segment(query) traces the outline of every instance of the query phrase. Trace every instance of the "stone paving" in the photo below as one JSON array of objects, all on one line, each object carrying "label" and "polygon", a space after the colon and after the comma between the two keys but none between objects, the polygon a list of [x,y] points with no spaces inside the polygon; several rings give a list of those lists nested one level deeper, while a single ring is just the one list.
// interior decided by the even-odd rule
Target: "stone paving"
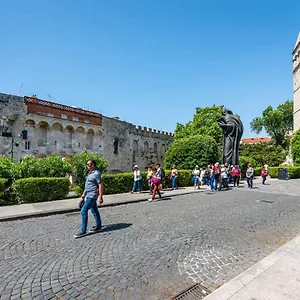
[{"label": "stone paving", "polygon": [[[206,192],[175,197],[171,199],[149,203],[138,203],[102,208],[101,212],[104,225],[103,232],[75,240],[72,235],[80,228],[80,213],[74,213],[0,223],[0,299],[169,299],[197,281],[212,291],[242,272],[300,233],[300,202],[298,197],[279,194],[275,183],[274,189],[269,191],[263,188],[250,190],[243,187],[225,192],[210,193]],[[258,202],[258,200],[267,200],[275,203]],[[91,215],[89,226],[94,225]]]}]

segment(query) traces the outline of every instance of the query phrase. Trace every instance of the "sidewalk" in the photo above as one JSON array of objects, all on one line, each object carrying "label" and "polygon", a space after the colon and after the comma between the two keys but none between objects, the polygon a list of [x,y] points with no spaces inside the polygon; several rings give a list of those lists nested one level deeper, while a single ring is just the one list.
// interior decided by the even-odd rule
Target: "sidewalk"
[{"label": "sidewalk", "polygon": [[[34,203],[17,205],[7,206],[0,206],[0,221],[6,221],[37,216],[42,216],[61,213],[65,213],[70,212],[79,211],[78,204],[81,198],[74,198],[72,199],[67,199],[45,202]],[[104,195],[104,202],[102,206],[109,206],[132,203],[137,202],[143,201],[147,201],[151,197],[147,191],[142,193],[136,193],[132,194],[126,193],[120,194]],[[194,187],[183,187],[176,190],[164,190],[162,196],[165,198],[182,195],[203,191],[207,191],[207,187],[203,187],[199,190],[194,191]]]},{"label": "sidewalk", "polygon": [[256,264],[221,287],[205,298],[205,300],[280,300],[300,300],[300,235],[295,238]]}]

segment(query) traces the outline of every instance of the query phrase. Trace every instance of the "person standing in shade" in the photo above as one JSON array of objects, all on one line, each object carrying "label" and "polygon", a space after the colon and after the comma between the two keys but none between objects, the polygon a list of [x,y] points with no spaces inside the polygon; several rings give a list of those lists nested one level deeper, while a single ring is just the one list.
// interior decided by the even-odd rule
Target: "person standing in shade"
[{"label": "person standing in shade", "polygon": [[247,180],[248,188],[251,188],[252,190],[253,186],[253,181],[254,173],[254,169],[253,169],[251,164],[248,164],[248,167],[246,171],[246,176]]},{"label": "person standing in shade", "polygon": [[136,189],[137,188],[138,188],[138,192],[141,193],[141,184],[142,178],[140,172],[140,171],[137,165],[135,165],[133,171],[134,180],[132,190],[130,193],[134,193]]},{"label": "person standing in shade", "polygon": [[172,166],[171,174],[170,178],[172,183],[172,190],[177,189],[178,189],[177,180],[178,175],[178,171],[175,165]]},{"label": "person standing in shade", "polygon": [[103,202],[103,185],[100,173],[96,168],[96,160],[89,160],[87,163],[87,167],[89,171],[85,184],[85,189],[82,195],[82,200],[84,203],[81,209],[81,215],[82,219],[81,232],[73,236],[76,238],[80,238],[86,235],[88,220],[88,212],[90,209],[94,217],[96,222],[96,226],[92,227],[89,232],[94,233],[101,231],[102,226],[101,219],[97,204],[97,199],[100,206]]}]

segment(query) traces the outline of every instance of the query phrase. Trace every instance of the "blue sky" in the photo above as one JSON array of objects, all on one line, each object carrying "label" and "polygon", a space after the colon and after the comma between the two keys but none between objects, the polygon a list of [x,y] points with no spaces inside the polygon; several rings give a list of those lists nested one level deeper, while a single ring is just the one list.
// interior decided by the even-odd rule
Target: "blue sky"
[{"label": "blue sky", "polygon": [[250,130],[249,123],[269,105],[275,106],[293,97],[292,84],[292,51],[300,28],[299,21],[300,1],[284,1],[254,0],[250,1],[154,0],[112,0],[108,1],[94,0],[81,1],[77,0],[3,0],[1,4],[0,33],[1,40],[0,55],[0,92],[25,95],[36,94],[39,98],[49,100],[48,94],[52,94],[52,101],[93,110],[108,116],[117,116],[133,124],[169,131],[174,131],[177,122],[184,123],[192,119],[196,106],[200,107],[223,104],[241,116],[245,128],[244,137],[255,136]]}]

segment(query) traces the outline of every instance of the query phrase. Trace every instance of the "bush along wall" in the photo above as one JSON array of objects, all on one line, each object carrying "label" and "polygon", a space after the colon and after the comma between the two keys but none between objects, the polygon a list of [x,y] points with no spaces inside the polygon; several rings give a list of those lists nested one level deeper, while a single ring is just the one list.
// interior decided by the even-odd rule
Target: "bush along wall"
[{"label": "bush along wall", "polygon": [[[133,184],[133,177],[132,173],[128,172],[129,173],[107,174],[103,174],[102,177],[104,188],[104,194],[106,195],[111,194],[115,194],[129,192],[131,191]],[[191,186],[192,184],[192,171],[186,170],[178,170],[178,187]],[[171,172],[170,170],[165,170],[165,177],[163,180],[163,188],[171,188],[171,183],[170,176]],[[148,185],[146,177],[146,172],[141,172],[142,178],[142,190],[148,190]],[[73,189],[79,197],[82,193],[82,189],[77,186]]]},{"label": "bush along wall", "polygon": [[68,195],[70,182],[67,177],[58,178],[47,178],[27,178],[16,180],[12,185],[12,192],[18,204],[26,203],[30,203],[50,201],[54,200],[63,199]]},{"label": "bush along wall", "polygon": [[272,179],[273,178],[278,178],[278,169],[281,168],[286,168],[288,171],[289,178],[292,179],[300,178],[300,167],[294,166],[280,166],[276,167],[270,167],[268,168],[268,172]]}]

